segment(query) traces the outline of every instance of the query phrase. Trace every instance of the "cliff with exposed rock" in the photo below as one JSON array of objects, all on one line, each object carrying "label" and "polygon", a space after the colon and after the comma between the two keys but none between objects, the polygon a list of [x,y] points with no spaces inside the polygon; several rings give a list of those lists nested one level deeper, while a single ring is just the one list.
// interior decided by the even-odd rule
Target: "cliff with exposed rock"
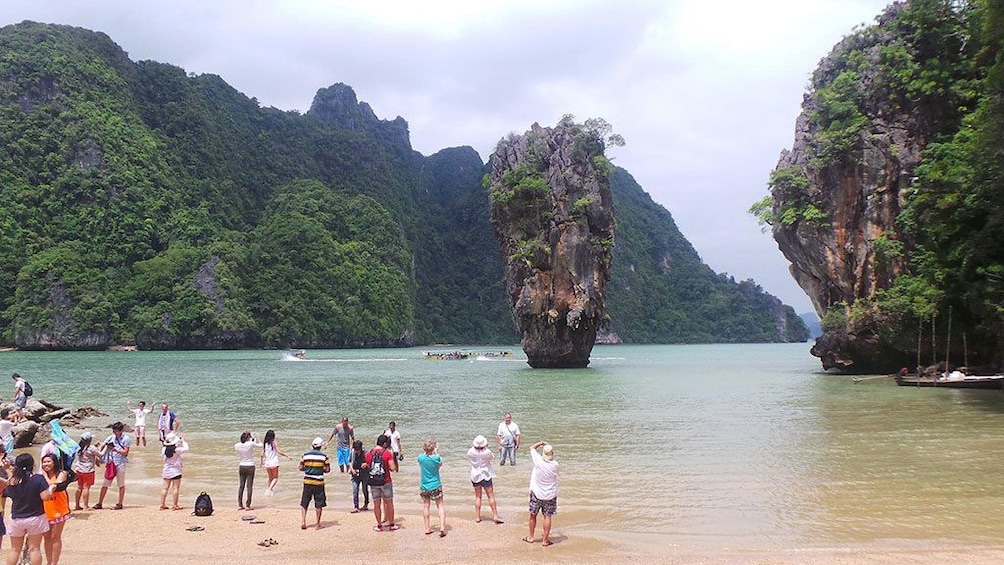
[{"label": "cliff with exposed rock", "polygon": [[[962,195],[933,201],[946,193],[942,168],[946,144],[966,132],[968,118],[977,106],[985,69],[979,65],[980,39],[972,35],[982,13],[949,1],[895,2],[878,17],[875,24],[847,36],[820,63],[805,94],[792,148],[783,152],[770,180],[771,196],[752,209],[771,227],[779,248],[790,262],[793,277],[808,295],[822,320],[823,332],[811,350],[824,367],[853,372],[885,372],[916,364],[919,353],[926,361],[944,358],[946,348],[932,352],[933,343],[954,343],[953,359],[986,362],[995,355],[991,336],[980,328],[982,315],[946,278],[954,276],[943,245],[930,236],[937,215],[950,216]],[[968,331],[970,350],[963,352],[961,334]],[[947,322],[953,311],[956,325],[950,330]]]},{"label": "cliff with exposed rock", "polygon": [[522,136],[513,135],[500,141],[491,158],[492,225],[506,261],[505,279],[511,307],[529,363],[533,367],[558,368],[585,367],[605,314],[606,291],[613,245],[614,215],[608,176],[614,169],[603,155],[604,141],[599,131],[574,123],[567,116],[555,128],[545,128],[535,124]]}]

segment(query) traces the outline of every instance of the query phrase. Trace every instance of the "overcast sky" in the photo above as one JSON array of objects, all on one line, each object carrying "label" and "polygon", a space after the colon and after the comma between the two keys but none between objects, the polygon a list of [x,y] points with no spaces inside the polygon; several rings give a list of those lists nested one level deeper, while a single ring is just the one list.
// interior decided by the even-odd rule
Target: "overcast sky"
[{"label": "overcast sky", "polygon": [[670,211],[680,229],[714,271],[727,272],[738,280],[752,279],[801,313],[811,310],[810,302],[788,273],[788,264],[772,239],[745,210],[766,194],[766,181],[782,149],[792,146],[794,124],[810,73],[836,42],[858,25],[872,23],[888,0],[503,0],[495,3],[476,0],[274,0],[173,0],[167,3],[126,0],[1,0],[0,25],[29,20],[73,25],[105,32],[135,60],[150,59],[179,66],[190,72],[215,74],[265,106],[306,111],[317,89],[341,82],[350,85],[382,120],[402,116],[409,124],[413,147],[427,156],[447,147],[470,145],[486,160],[499,139],[510,132],[522,133],[534,122],[552,126],[564,115],[605,118],[628,144],[607,151],[616,164],[626,168],[655,200]]}]

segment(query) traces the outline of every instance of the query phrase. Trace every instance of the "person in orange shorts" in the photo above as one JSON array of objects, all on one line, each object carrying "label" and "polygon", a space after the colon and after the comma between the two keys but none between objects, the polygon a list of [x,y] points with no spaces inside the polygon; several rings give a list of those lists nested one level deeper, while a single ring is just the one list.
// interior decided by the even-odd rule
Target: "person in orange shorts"
[{"label": "person in orange shorts", "polygon": [[[90,510],[89,499],[90,488],[94,485],[96,473],[96,466],[101,464],[101,454],[99,449],[93,445],[93,433],[85,431],[81,435],[81,439],[79,443],[80,448],[73,462],[73,469],[77,476],[77,486],[75,492],[75,501],[74,510]],[[80,505],[83,500],[83,506]]]}]

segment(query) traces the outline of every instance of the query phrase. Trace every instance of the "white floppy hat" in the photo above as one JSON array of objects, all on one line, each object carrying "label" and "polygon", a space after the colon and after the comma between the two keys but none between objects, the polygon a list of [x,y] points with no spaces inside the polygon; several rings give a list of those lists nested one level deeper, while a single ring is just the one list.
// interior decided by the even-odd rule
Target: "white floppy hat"
[{"label": "white floppy hat", "polygon": [[163,442],[165,446],[171,446],[179,444],[179,438],[174,432],[167,434]]},{"label": "white floppy hat", "polygon": [[545,444],[542,449],[542,456],[544,460],[549,461],[553,461],[553,447],[549,444]]},{"label": "white floppy hat", "polygon": [[476,448],[482,448],[487,446],[487,439],[482,435],[478,435],[473,439],[472,445]]},{"label": "white floppy hat", "polygon": [[320,437],[315,437],[312,442],[312,444],[311,444],[313,448],[318,449],[322,447],[324,442],[324,440]]}]

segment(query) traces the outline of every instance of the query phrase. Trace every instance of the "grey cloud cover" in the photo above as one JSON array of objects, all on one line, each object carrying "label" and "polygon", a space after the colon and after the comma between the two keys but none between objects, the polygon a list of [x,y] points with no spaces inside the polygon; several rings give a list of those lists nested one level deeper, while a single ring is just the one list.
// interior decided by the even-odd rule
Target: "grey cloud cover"
[{"label": "grey cloud cover", "polygon": [[534,121],[551,126],[566,112],[580,119],[603,116],[628,143],[609,152],[615,163],[628,169],[653,199],[669,209],[681,230],[711,267],[740,279],[751,278],[800,312],[811,310],[808,300],[790,277],[786,260],[745,210],[766,193],[766,181],[781,149],[790,147],[795,119],[808,78],[820,58],[856,25],[871,23],[887,3],[883,0],[766,0],[759,2],[686,0],[426,1],[214,1],[178,0],[171,2],[48,0],[6,0],[0,12],[0,25],[29,20],[73,25],[105,32],[136,60],[151,59],[180,66],[190,72],[217,74],[240,91],[267,106],[306,111],[317,89],[342,81],[350,86],[383,119],[406,118],[414,147],[426,155],[447,147],[471,145],[486,159],[501,136],[526,130]]}]

